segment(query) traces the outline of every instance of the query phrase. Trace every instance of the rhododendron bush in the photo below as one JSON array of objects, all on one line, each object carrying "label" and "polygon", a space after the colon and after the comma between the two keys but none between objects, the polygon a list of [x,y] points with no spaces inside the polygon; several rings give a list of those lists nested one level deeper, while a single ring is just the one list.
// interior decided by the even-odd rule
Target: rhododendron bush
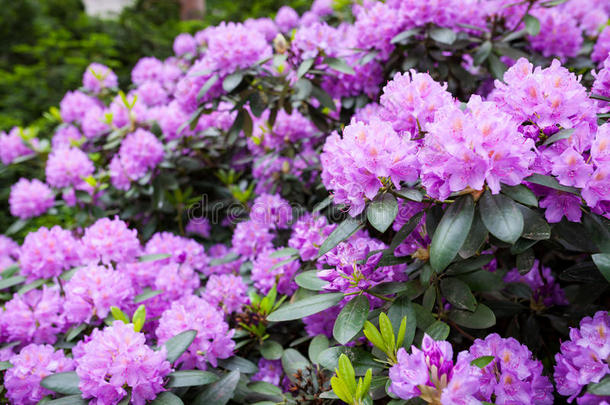
[{"label": "rhododendron bush", "polygon": [[610,404],[610,25],[610,3],[602,0],[399,0],[348,2],[317,0],[304,15],[284,6],[274,18],[225,23],[174,39],[175,56],[163,61],[143,56],[133,69],[131,86],[120,89],[111,69],[92,61],[80,89],[69,89],[58,107],[48,111],[45,129],[14,128],[0,135],[1,178],[13,178],[5,205],[14,222],[0,236],[0,364],[3,371],[2,397],[11,404],[334,404]]}]

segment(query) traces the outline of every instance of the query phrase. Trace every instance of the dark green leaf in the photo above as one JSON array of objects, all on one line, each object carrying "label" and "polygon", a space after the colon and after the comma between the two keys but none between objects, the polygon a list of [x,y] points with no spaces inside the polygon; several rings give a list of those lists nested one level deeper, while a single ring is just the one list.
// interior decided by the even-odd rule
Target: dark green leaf
[{"label": "dark green leaf", "polygon": [[439,272],[445,269],[451,262],[463,244],[470,230],[474,214],[474,202],[471,195],[466,195],[459,198],[453,203],[448,208],[434,233],[430,248],[430,264],[435,271]]},{"label": "dark green leaf", "polygon": [[314,59],[312,58],[308,58],[310,59],[305,59],[300,65],[297,71],[297,77],[298,79],[304,76],[314,64]]},{"label": "dark green leaf", "polygon": [[32,290],[36,289],[46,283],[48,281],[45,279],[39,279],[32,282],[21,287],[17,292],[20,296]]},{"label": "dark green leaf", "polygon": [[589,384],[587,388],[587,392],[595,395],[602,396],[610,396],[610,377],[606,377],[603,379],[598,383],[595,383]]},{"label": "dark green leaf", "polygon": [[433,339],[437,341],[446,340],[449,335],[450,331],[450,327],[446,323],[437,320],[431,325],[426,329],[425,333],[429,335]]},{"label": "dark green leaf", "polygon": [[610,254],[599,253],[601,254],[593,254],[592,257],[593,261],[599,270],[609,283],[610,281]]},{"label": "dark green leaf", "polygon": [[322,210],[332,204],[333,198],[333,197],[334,196],[330,195],[327,197],[322,201],[318,203],[314,206],[312,211],[315,212],[321,211]]},{"label": "dark green leaf", "polygon": [[398,212],[398,204],[395,197],[388,193],[386,193],[370,202],[366,212],[367,218],[370,224],[381,233],[383,233],[388,229],[395,219]]},{"label": "dark green leaf", "polygon": [[413,189],[403,188],[400,190],[395,190],[394,193],[401,197],[412,201],[421,202],[423,199],[423,195],[419,190]]},{"label": "dark green leaf", "polygon": [[202,100],[202,99],[213,86],[218,82],[219,78],[218,74],[215,74],[209,78],[204,84],[199,91],[197,96],[197,100],[198,102]]},{"label": "dark green leaf", "polygon": [[522,214],[515,203],[507,197],[501,194],[492,195],[487,189],[482,196],[479,202],[480,211],[482,220],[489,232],[502,241],[509,243],[513,243],[519,238],[523,231],[524,223]]},{"label": "dark green leaf", "polygon": [[477,48],[475,53],[473,57],[473,62],[475,66],[477,66],[484,62],[487,59],[490,54],[492,50],[492,44],[489,40],[487,41],[486,41]]},{"label": "dark green leaf", "polygon": [[475,311],[477,302],[470,289],[467,284],[460,280],[455,278],[443,278],[440,284],[443,297],[445,298],[458,309],[463,309],[471,311]]},{"label": "dark green leaf", "polygon": [[467,328],[476,329],[484,329],[489,328],[495,325],[496,319],[493,311],[483,304],[479,304],[474,312],[459,310],[451,310],[448,315],[450,319],[459,325]]},{"label": "dark green leaf", "polygon": [[462,261],[458,261],[454,263],[447,269],[446,274],[449,275],[458,275],[468,273],[477,270],[490,263],[494,258],[494,256],[490,254],[485,254],[478,256],[472,257]]},{"label": "dark green leaf", "polygon": [[26,277],[22,276],[14,276],[4,279],[0,280],[0,290],[3,289],[11,287],[22,283],[26,281]]},{"label": "dark green leaf", "polygon": [[486,240],[488,235],[488,232],[480,217],[480,213],[478,207],[475,211],[472,223],[470,230],[466,239],[462,245],[458,253],[463,258],[468,258],[476,254]]},{"label": "dark green leaf", "polygon": [[392,38],[390,42],[393,44],[399,43],[404,41],[409,38],[415,36],[419,31],[418,27],[413,29],[409,29],[398,34]]},{"label": "dark green leaf", "polygon": [[470,364],[479,368],[483,368],[485,367],[493,361],[495,357],[493,356],[481,356],[471,361]]},{"label": "dark green leaf", "polygon": [[336,228],[322,244],[319,251],[318,256],[319,257],[325,254],[331,250],[335,247],[340,243],[348,238],[365,225],[357,218],[348,217],[340,224]]},{"label": "dark green leaf", "polygon": [[530,14],[526,14],[524,18],[525,28],[529,35],[534,36],[538,35],[540,31],[541,28],[540,21],[535,17]]},{"label": "dark green leaf", "polygon": [[308,350],[308,355],[311,362],[318,365],[318,358],[321,352],[325,351],[329,346],[329,342],[328,338],[324,335],[317,335],[311,340]]},{"label": "dark green leaf", "polygon": [[187,330],[175,336],[170,339],[164,344],[167,350],[167,359],[170,363],[174,363],[188,348],[196,337],[197,331],[195,330]]},{"label": "dark green leaf", "polygon": [[134,303],[138,304],[158,295],[162,294],[164,292],[161,290],[149,290],[135,296],[134,299]]},{"label": "dark green leaf", "polygon": [[282,366],[286,375],[292,380],[295,378],[294,375],[296,373],[300,370],[305,370],[311,364],[308,360],[296,350],[292,348],[285,350],[281,358]]},{"label": "dark green leaf", "polygon": [[431,38],[437,42],[448,45],[450,45],[454,43],[457,37],[455,32],[451,29],[447,28],[432,28],[429,33]]},{"label": "dark green leaf", "polygon": [[390,244],[389,250],[393,251],[412,233],[419,224],[423,216],[424,212],[422,211],[412,216],[400,229],[395,235],[392,240]]},{"label": "dark green leaf", "polygon": [[369,301],[365,295],[360,295],[348,302],[338,315],[335,321],[333,331],[333,336],[340,344],[344,345],[360,332],[367,318],[370,307]]},{"label": "dark green leaf", "polygon": [[78,325],[70,328],[67,332],[65,338],[66,342],[70,342],[71,341],[75,338],[82,332],[86,329],[87,325],[86,323],[82,323]]},{"label": "dark green leaf", "polygon": [[517,205],[523,217],[524,227],[521,237],[532,240],[545,240],[550,238],[551,234],[551,229],[547,221],[540,215],[536,212],[521,205]]},{"label": "dark green leaf", "polygon": [[184,405],[183,401],[176,395],[169,391],[166,391],[159,394],[154,400],[149,403],[149,405]]},{"label": "dark green leaf", "polygon": [[45,402],[44,405],[88,405],[90,401],[82,398],[81,394],[72,395],[66,396],[60,398]]},{"label": "dark green leaf", "polygon": [[489,67],[493,76],[501,81],[507,69],[506,65],[500,60],[498,56],[491,52],[488,57]]},{"label": "dark green leaf", "polygon": [[272,360],[276,360],[282,357],[283,350],[282,345],[277,342],[273,340],[267,340],[261,345],[260,350],[261,354],[265,359]]},{"label": "dark green leaf", "polygon": [[364,375],[369,368],[376,370],[382,368],[381,364],[375,361],[373,355],[369,352],[356,347],[336,346],[327,349],[320,353],[318,357],[318,361],[321,366],[332,371],[338,366],[338,360],[341,354],[345,354],[350,360],[355,370],[355,374],[358,376]]},{"label": "dark green leaf", "polygon": [[206,385],[218,381],[219,379],[216,375],[208,371],[194,370],[182,370],[180,371],[174,371],[168,375],[169,380],[165,387],[169,388],[184,387]]},{"label": "dark green leaf", "polygon": [[577,188],[560,185],[556,178],[548,175],[533,174],[525,179],[525,180],[532,183],[545,186],[556,190],[563,191],[577,195],[580,195],[579,191]]},{"label": "dark green leaf", "polygon": [[238,356],[232,356],[231,358],[219,360],[218,364],[222,367],[230,371],[238,371],[244,374],[253,374],[259,371],[257,365],[250,361],[242,357]]},{"label": "dark green leaf", "polygon": [[327,108],[332,111],[336,111],[336,106],[332,97],[328,93],[317,86],[313,86],[311,92],[312,96],[316,98],[320,103],[323,107]]},{"label": "dark green leaf", "polygon": [[235,390],[240,379],[240,375],[239,371],[232,371],[224,376],[216,382],[209,385],[195,398],[194,403],[196,405],[225,405],[233,398]]},{"label": "dark green leaf", "polygon": [[355,73],[354,69],[345,62],[345,60],[338,58],[332,58],[328,57],[330,58],[325,58],[324,61],[330,68],[339,72],[344,73],[350,75],[354,75]]},{"label": "dark green leaf", "polygon": [[477,271],[457,276],[459,279],[467,284],[473,292],[486,292],[500,290],[503,286],[502,275],[498,272],[493,272],[483,269]]},{"label": "dark green leaf", "polygon": [[319,291],[323,289],[323,288],[328,282],[319,278],[317,275],[317,270],[312,270],[310,271],[306,271],[297,275],[295,279],[296,284],[303,288],[314,291]]},{"label": "dark green leaf", "polygon": [[411,302],[407,296],[399,296],[393,302],[388,311],[388,317],[392,324],[395,336],[398,336],[401,321],[406,315],[406,327],[405,336],[401,347],[409,348],[413,341],[415,334],[417,323],[416,314]]},{"label": "dark green leaf", "polygon": [[229,93],[239,86],[243,79],[243,72],[236,72],[234,73],[229,75],[224,78],[222,85],[223,89],[228,93]]},{"label": "dark green leaf", "polygon": [[502,183],[501,192],[514,200],[525,205],[536,207],[538,206],[538,201],[534,193],[530,189],[523,185],[511,186],[506,185]]},{"label": "dark green leaf", "polygon": [[162,260],[168,258],[169,258],[173,255],[170,254],[150,254],[146,255],[143,255],[139,257],[139,261],[142,262],[146,262]]},{"label": "dark green leaf", "polygon": [[75,371],[71,371],[69,372],[64,372],[60,373],[52,374],[46,377],[41,380],[40,385],[45,388],[58,393],[67,395],[71,395],[80,394],[81,392],[78,387],[79,383],[79,378]]},{"label": "dark green leaf", "polygon": [[568,129],[563,129],[559,131],[547,139],[543,144],[544,145],[550,145],[560,140],[570,138],[570,137],[575,130],[576,129],[570,128]]},{"label": "dark green leaf", "polygon": [[299,319],[321,312],[337,304],[343,297],[343,293],[330,293],[326,294],[318,294],[283,306],[269,315],[266,320],[273,322],[278,322]]}]

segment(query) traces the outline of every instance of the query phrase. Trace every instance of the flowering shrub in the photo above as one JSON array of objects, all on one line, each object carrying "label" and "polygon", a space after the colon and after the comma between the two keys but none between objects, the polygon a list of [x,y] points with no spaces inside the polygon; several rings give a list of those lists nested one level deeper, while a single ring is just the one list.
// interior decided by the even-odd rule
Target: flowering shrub
[{"label": "flowering shrub", "polygon": [[53,133],[16,128],[0,136],[2,168],[18,177],[6,201],[15,220],[0,238],[0,338],[6,397],[13,403],[85,401],[95,404],[194,403],[373,404],[546,404],[565,402],[600,404],[610,402],[610,326],[608,314],[610,267],[610,63],[607,28],[610,7],[603,1],[385,1],[366,0],[361,4],[317,0],[303,16],[284,6],[274,18],[225,23],[174,40],[175,56],[164,60],[144,56],[133,69],[131,86],[119,91],[113,71],[94,62],[84,74],[82,88],[68,91],[57,109],[46,117]]}]

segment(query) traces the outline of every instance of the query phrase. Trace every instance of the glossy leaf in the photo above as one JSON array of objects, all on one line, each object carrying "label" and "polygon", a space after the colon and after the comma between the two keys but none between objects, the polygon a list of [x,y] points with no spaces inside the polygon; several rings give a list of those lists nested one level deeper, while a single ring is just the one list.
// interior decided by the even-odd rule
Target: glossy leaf
[{"label": "glossy leaf", "polygon": [[312,315],[325,310],[339,303],[343,297],[343,293],[328,293],[326,294],[318,294],[314,296],[302,299],[290,304],[286,304],[270,314],[267,318],[268,321],[273,322],[278,322],[299,319]]},{"label": "glossy leaf", "polygon": [[477,302],[470,289],[467,284],[456,278],[452,277],[442,279],[440,284],[443,297],[447,299],[456,309],[463,309],[471,311],[475,311]]},{"label": "glossy leaf", "polygon": [[174,363],[188,348],[196,337],[197,331],[195,330],[187,330],[171,338],[164,344],[166,348],[167,352],[167,359],[170,363]]},{"label": "glossy leaf", "polygon": [[473,219],[474,213],[474,202],[470,194],[459,198],[453,203],[449,207],[443,216],[434,233],[430,248],[430,264],[435,271],[439,272],[445,269],[452,261],[460,249],[469,233]]},{"label": "glossy leaf", "polygon": [[522,214],[515,203],[507,197],[501,194],[492,195],[487,189],[482,196],[479,203],[481,218],[486,227],[492,235],[505,242],[509,243],[513,243],[519,238],[523,231],[524,223]]},{"label": "glossy leaf", "polygon": [[67,395],[80,394],[81,392],[78,387],[79,383],[79,378],[75,371],[71,371],[69,372],[65,372],[52,374],[46,377],[41,380],[40,385],[45,388],[58,393]]},{"label": "glossy leaf", "polygon": [[365,225],[357,218],[348,217],[341,223],[337,226],[329,236],[322,244],[320,248],[318,253],[318,257],[319,257],[325,254],[335,247],[340,243],[348,238]]},{"label": "glossy leaf", "polygon": [[218,381],[220,378],[213,373],[207,371],[195,370],[181,370],[172,372],[168,376],[169,380],[165,387],[170,388],[197,386],[206,385]]},{"label": "glossy leaf", "polygon": [[335,321],[333,329],[333,336],[340,344],[345,344],[358,334],[362,328],[369,312],[370,305],[366,295],[360,295],[348,302],[338,315]]},{"label": "glossy leaf", "polygon": [[233,398],[235,390],[240,379],[240,375],[239,371],[232,371],[225,375],[219,380],[206,387],[195,399],[193,403],[196,405],[225,405]]},{"label": "glossy leaf", "polygon": [[448,315],[450,319],[459,325],[467,328],[476,329],[485,329],[494,326],[496,322],[495,314],[491,309],[483,304],[478,304],[476,310],[472,312],[461,310],[451,310]]},{"label": "glossy leaf", "polygon": [[395,197],[393,195],[386,193],[370,202],[366,212],[367,218],[370,224],[381,233],[383,233],[388,229],[395,219],[398,212],[398,204]]}]

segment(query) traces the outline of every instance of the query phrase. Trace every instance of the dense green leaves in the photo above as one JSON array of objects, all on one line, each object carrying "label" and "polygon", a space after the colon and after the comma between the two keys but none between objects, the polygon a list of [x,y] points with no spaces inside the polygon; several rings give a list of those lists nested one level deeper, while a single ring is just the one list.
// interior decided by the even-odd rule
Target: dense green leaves
[{"label": "dense green leaves", "polygon": [[182,370],[178,371],[174,371],[168,375],[169,380],[165,387],[169,388],[196,386],[206,385],[219,380],[218,376],[208,371],[194,370]]},{"label": "dense green leaves", "polygon": [[449,319],[462,326],[473,329],[485,329],[494,326],[496,322],[496,318],[493,311],[488,307],[483,304],[478,304],[475,311],[473,312],[461,310],[451,310],[449,313]]},{"label": "dense green leaves", "polygon": [[289,304],[285,304],[277,310],[271,313],[267,318],[268,321],[274,322],[278,322],[299,319],[325,310],[337,304],[343,298],[343,294],[339,293],[329,293],[327,294],[320,294],[305,298]]},{"label": "dense green leaves", "polygon": [[169,391],[166,391],[159,394],[154,400],[150,402],[150,405],[183,405],[183,401],[178,396],[173,393]]},{"label": "dense green leaves", "polygon": [[467,195],[458,198],[453,204],[451,204],[443,216],[434,233],[430,248],[430,264],[435,271],[440,272],[448,266],[456,255],[466,239],[470,230],[474,214],[474,202],[471,195]]},{"label": "dense green leaves", "polygon": [[385,232],[391,225],[395,219],[398,212],[398,204],[395,197],[390,194],[383,194],[372,201],[369,205],[366,212],[367,218],[371,225],[380,232]]},{"label": "dense green leaves", "polygon": [[188,348],[195,338],[197,333],[196,330],[187,330],[173,337],[166,342],[165,345],[167,352],[167,358],[170,363],[172,363],[178,359]]},{"label": "dense green leaves", "polygon": [[78,387],[79,383],[79,378],[75,371],[71,371],[69,372],[64,372],[60,373],[52,374],[42,379],[41,383],[40,383],[43,387],[55,392],[62,394],[70,395],[75,394],[80,394],[80,391]]},{"label": "dense green leaves", "polygon": [[463,309],[471,311],[475,310],[477,302],[475,298],[472,294],[467,284],[456,278],[443,278],[440,284],[443,297],[447,299],[456,309]]},{"label": "dense green leaves", "polygon": [[320,248],[318,255],[318,257],[322,256],[328,252],[340,243],[345,240],[353,234],[364,226],[364,225],[358,218],[348,217],[341,223],[337,226],[329,236],[323,243]]},{"label": "dense green leaves", "polygon": [[283,348],[281,344],[273,340],[267,340],[260,346],[260,351],[263,357],[269,360],[276,360],[282,358]]},{"label": "dense green leaves", "polygon": [[596,254],[592,255],[592,259],[599,270],[609,283],[610,281],[610,254],[603,254],[599,253],[601,254]]},{"label": "dense green leaves", "polygon": [[501,194],[492,195],[489,191],[485,191],[479,202],[481,218],[489,232],[499,239],[508,243],[514,243],[519,237],[523,231],[524,224],[523,217],[516,204],[509,198]]},{"label": "dense green leaves", "polygon": [[193,403],[196,405],[208,405],[212,404],[219,405],[224,405],[228,403],[234,395],[234,393],[240,378],[240,371],[232,371],[225,375],[219,380],[207,386],[196,398]]},{"label": "dense green leaves", "polygon": [[299,274],[295,277],[295,281],[299,286],[309,290],[316,291],[320,291],[328,283],[317,276],[318,270],[310,270]]},{"label": "dense green leaves", "polygon": [[359,295],[347,303],[338,315],[334,324],[333,331],[334,338],[341,344],[345,344],[351,340],[362,328],[367,318],[370,305],[366,295]]}]

